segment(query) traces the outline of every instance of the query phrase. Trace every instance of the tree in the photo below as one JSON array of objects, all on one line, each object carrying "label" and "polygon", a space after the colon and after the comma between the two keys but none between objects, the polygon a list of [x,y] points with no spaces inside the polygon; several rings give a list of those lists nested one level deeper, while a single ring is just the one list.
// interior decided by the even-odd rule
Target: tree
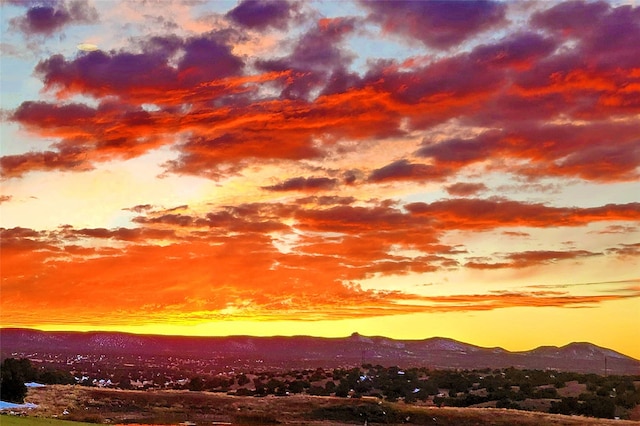
[{"label": "tree", "polygon": [[338,386],[336,387],[335,392],[335,396],[340,397],[347,397],[349,393],[350,389],[350,388],[348,384],[345,380],[341,380]]},{"label": "tree", "polygon": [[304,382],[300,380],[296,380],[290,383],[288,388],[290,393],[302,393],[306,387]]},{"label": "tree", "polygon": [[132,389],[132,385],[131,380],[128,375],[123,375],[117,380],[118,386],[119,388],[124,389]]},{"label": "tree", "polygon": [[243,386],[246,384],[250,383],[250,381],[248,377],[244,374],[240,374],[238,378],[238,384],[239,386]]},{"label": "tree", "polygon": [[202,391],[204,387],[204,382],[201,377],[197,376],[191,378],[188,385],[188,389],[191,391]]},{"label": "tree", "polygon": [[73,384],[76,382],[72,374],[66,371],[47,369],[40,374],[37,382],[45,384]]},{"label": "tree", "polygon": [[12,358],[8,358],[0,365],[0,399],[10,402],[17,403],[23,403],[28,390],[25,385],[25,375],[28,375],[26,370],[32,369],[31,365],[29,360],[19,360]]}]

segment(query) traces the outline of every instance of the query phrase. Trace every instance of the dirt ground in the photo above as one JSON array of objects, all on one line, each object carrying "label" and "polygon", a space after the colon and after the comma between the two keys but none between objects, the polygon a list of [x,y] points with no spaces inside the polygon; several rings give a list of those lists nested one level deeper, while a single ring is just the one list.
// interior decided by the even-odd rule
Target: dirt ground
[{"label": "dirt ground", "polygon": [[570,381],[566,383],[565,387],[560,388],[557,390],[560,397],[577,397],[581,394],[587,392],[587,387],[585,383],[581,384],[576,381]]},{"label": "dirt ground", "polygon": [[369,424],[407,424],[473,426],[488,425],[502,426],[513,425],[533,426],[546,425],[563,426],[594,425],[640,425],[640,422],[607,420],[490,408],[444,408],[412,406],[401,403],[384,403],[380,401],[299,395],[283,397],[240,397],[208,392],[170,391],[131,391],[56,385],[30,389],[26,400],[39,406],[26,414],[31,416],[109,424],[176,424],[187,421],[202,425],[221,424],[248,425],[266,425],[270,424],[293,425],[329,426],[363,424],[366,419]]}]

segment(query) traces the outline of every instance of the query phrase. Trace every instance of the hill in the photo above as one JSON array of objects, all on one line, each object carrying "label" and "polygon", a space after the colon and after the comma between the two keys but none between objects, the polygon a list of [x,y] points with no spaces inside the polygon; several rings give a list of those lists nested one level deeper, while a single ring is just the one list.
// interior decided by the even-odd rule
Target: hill
[{"label": "hill", "polygon": [[0,337],[2,356],[6,357],[14,354],[57,353],[65,355],[80,354],[98,354],[152,356],[174,356],[197,359],[225,359],[227,363],[259,359],[266,366],[294,368],[305,367],[334,367],[344,365],[357,365],[363,362],[382,365],[421,366],[438,369],[449,368],[504,368],[512,366],[523,369],[550,369],[601,374],[605,373],[616,374],[640,374],[640,361],[609,349],[589,343],[572,343],[562,347],[546,346],[527,351],[513,352],[500,348],[485,348],[445,338],[438,337],[421,340],[397,340],[379,336],[369,337],[355,334],[344,338],[322,338],[306,336],[282,337],[261,337],[243,336],[207,337],[144,335],[110,332],[45,332],[36,330],[4,328],[0,330]]}]

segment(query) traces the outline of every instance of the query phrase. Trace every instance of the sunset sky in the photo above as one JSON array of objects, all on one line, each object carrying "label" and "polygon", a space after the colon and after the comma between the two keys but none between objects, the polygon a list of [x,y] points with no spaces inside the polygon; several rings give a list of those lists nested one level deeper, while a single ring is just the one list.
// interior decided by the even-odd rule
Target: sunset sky
[{"label": "sunset sky", "polygon": [[353,332],[407,339],[444,336],[474,344],[520,350],[585,340],[640,359],[640,7],[631,2],[423,2],[120,0],[2,0],[1,13],[1,326],[59,330],[114,330],[141,333],[347,336]]}]

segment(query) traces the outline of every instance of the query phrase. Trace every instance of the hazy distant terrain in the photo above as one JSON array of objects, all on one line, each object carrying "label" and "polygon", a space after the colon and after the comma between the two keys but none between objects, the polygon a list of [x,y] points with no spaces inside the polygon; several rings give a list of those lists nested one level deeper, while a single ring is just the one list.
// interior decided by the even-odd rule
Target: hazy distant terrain
[{"label": "hazy distant terrain", "polygon": [[512,352],[499,348],[484,348],[444,338],[433,338],[422,340],[396,340],[383,337],[365,337],[356,333],[346,338],[321,338],[304,336],[288,337],[258,337],[240,336],[218,337],[192,337],[136,335],[122,333],[100,332],[79,333],[71,332],[47,332],[25,329],[0,329],[2,357],[22,355],[54,353],[64,356],[83,355],[167,357],[178,357],[208,360],[228,367],[257,365],[267,368],[298,368],[337,367],[367,363],[385,365],[418,366],[436,369],[455,368],[500,368],[513,367],[525,369],[550,369],[601,374],[608,374],[640,374],[640,361],[611,350],[588,343],[572,343],[562,347],[546,346],[523,352]]}]

